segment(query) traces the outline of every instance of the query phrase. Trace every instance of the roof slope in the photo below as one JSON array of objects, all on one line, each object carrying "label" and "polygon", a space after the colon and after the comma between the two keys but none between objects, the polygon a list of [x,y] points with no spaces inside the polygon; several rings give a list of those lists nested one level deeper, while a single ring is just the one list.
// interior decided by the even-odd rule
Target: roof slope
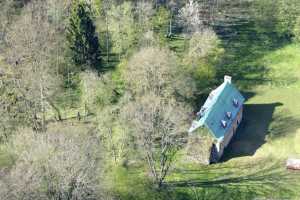
[{"label": "roof slope", "polygon": [[[219,87],[212,91],[204,104],[198,114],[197,120],[193,122],[192,126],[189,131],[190,133],[197,129],[198,127],[205,126],[207,127],[215,138],[219,139],[223,138],[228,131],[231,127],[233,121],[236,117],[239,111],[245,100],[241,93],[236,89],[234,85],[226,81],[219,86]],[[222,119],[226,126],[226,127],[222,126]],[[226,113],[230,114],[230,118],[229,120]],[[238,102],[237,106],[234,102]]]}]

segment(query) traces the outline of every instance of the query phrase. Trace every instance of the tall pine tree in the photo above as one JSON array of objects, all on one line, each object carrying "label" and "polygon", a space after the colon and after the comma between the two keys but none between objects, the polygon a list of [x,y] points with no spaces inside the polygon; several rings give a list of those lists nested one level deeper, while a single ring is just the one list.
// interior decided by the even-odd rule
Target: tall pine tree
[{"label": "tall pine tree", "polygon": [[95,30],[95,26],[92,19],[92,15],[90,5],[83,1],[79,0],[75,0],[73,6],[69,20],[69,25],[67,29],[67,37],[68,45],[70,49],[70,52],[72,59],[76,65],[81,67],[81,69],[85,69],[84,65],[85,66],[89,66],[94,68],[100,70],[101,67],[100,48],[98,37],[96,35]]}]

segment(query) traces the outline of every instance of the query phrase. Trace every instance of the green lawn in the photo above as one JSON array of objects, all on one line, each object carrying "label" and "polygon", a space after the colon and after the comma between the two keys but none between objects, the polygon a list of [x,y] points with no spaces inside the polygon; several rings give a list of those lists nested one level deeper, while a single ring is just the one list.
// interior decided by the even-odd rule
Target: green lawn
[{"label": "green lawn", "polygon": [[[245,39],[242,44],[234,41],[227,44],[232,49],[225,49],[227,55],[224,70],[219,72],[220,78],[226,73],[232,75],[247,99],[245,106],[244,119],[236,136],[227,149],[222,162],[214,165],[204,166],[189,163],[184,159],[178,159],[172,172],[167,178],[167,187],[160,191],[153,189],[145,177],[149,176],[144,168],[132,168],[126,169],[121,167],[111,168],[107,174],[114,183],[114,191],[118,193],[122,200],[147,199],[170,199],[183,200],[216,199],[225,200],[234,199],[238,200],[259,199],[300,199],[300,172],[290,171],[285,170],[285,160],[290,157],[300,157],[300,46],[293,44],[283,44],[272,46],[276,41],[269,44],[261,43],[255,34],[252,38]],[[11,165],[4,148],[0,148],[0,168]],[[183,40],[174,40],[171,44],[171,48],[178,48],[183,45]],[[76,112],[72,112],[70,116],[76,116]]]},{"label": "green lawn", "polygon": [[[258,83],[254,78],[254,87],[244,87],[243,82],[238,84],[243,90],[244,95],[248,98],[245,105],[244,119],[236,136],[228,147],[221,163],[208,166],[202,166],[190,163],[183,157],[179,156],[174,168],[167,179],[167,187],[162,191],[158,191],[150,187],[148,182],[144,180],[147,170],[118,168],[114,171],[116,191],[120,194],[121,199],[174,199],[178,200],[191,199],[197,200],[202,199],[238,200],[259,199],[300,199],[300,172],[286,170],[285,165],[286,159],[290,157],[300,157],[300,46],[289,44],[283,47],[269,51],[264,55],[253,61],[254,64],[263,66],[268,72],[264,77],[264,81]],[[251,79],[246,79],[247,83],[251,83]]]},{"label": "green lawn", "polygon": [[256,61],[270,70],[268,77],[268,81],[245,92],[248,99],[245,106],[244,119],[243,123],[240,128],[237,135],[227,149],[222,163],[205,167],[194,166],[189,164],[180,164],[177,170],[178,172],[170,178],[175,186],[186,188],[188,183],[193,188],[194,194],[199,193],[200,198],[209,199],[250,199],[257,198],[280,199],[300,199],[300,172],[293,172],[285,170],[285,162],[288,157],[300,157],[300,105],[299,101],[300,97],[300,47],[293,45],[289,45],[267,54],[260,59]]}]

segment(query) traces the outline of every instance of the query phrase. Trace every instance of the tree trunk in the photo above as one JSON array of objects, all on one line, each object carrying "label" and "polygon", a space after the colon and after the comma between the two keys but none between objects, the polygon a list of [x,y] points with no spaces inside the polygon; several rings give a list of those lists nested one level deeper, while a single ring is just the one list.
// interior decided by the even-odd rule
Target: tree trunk
[{"label": "tree trunk", "polygon": [[42,123],[41,121],[42,125],[41,123],[42,128],[42,132],[45,132],[45,112],[44,97],[43,90],[42,77],[40,80],[40,98],[42,117]]},{"label": "tree trunk", "polygon": [[169,36],[173,35],[172,34],[172,15],[174,14],[171,13],[169,25]]},{"label": "tree trunk", "polygon": [[106,51],[107,55],[107,65],[109,62],[109,32],[108,25],[108,21],[107,12],[106,15],[106,49],[107,53]]},{"label": "tree trunk", "polygon": [[54,103],[50,100],[48,100],[48,102],[52,108],[56,111],[58,117],[58,121],[62,121],[62,116],[60,111],[59,108],[54,105]]}]

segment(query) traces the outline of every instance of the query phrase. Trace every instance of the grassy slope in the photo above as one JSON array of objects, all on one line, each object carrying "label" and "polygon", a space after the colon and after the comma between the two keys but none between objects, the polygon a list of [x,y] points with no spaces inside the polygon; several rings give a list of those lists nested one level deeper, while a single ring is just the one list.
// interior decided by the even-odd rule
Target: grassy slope
[{"label": "grassy slope", "polygon": [[[300,104],[298,100],[300,99],[300,47],[293,45],[288,45],[277,50],[271,51],[259,59],[255,60],[256,64],[260,64],[266,66],[270,71],[267,76],[267,81],[254,87],[245,93],[249,98],[246,103],[244,124],[240,128],[238,135],[231,144],[227,150],[223,163],[209,166],[203,167],[180,161],[176,164],[176,168],[172,174],[168,178],[170,185],[167,192],[158,192],[153,189],[148,187],[149,184],[143,180],[143,174],[145,170],[132,170],[117,169],[115,174],[114,181],[123,199],[167,199],[167,197],[177,199],[252,199],[256,197],[273,198],[300,199],[299,172],[294,172],[286,171],[284,166],[286,158],[293,156],[300,156]],[[0,167],[9,165],[6,154],[0,150]]]},{"label": "grassy slope", "polygon": [[208,166],[201,166],[189,163],[184,158],[176,162],[175,168],[167,179],[168,187],[162,192],[152,189],[144,179],[146,170],[136,169],[131,168],[128,170],[121,168],[113,171],[116,184],[116,190],[123,199],[220,199],[224,200],[229,199],[245,200],[258,198],[265,199],[300,199],[300,172],[286,171],[285,162],[288,157],[300,157],[300,105],[299,101],[300,97],[300,46],[289,44],[283,45],[277,48],[266,48],[254,44],[256,49],[260,51],[258,56],[256,51],[239,61],[231,62],[231,68],[235,64],[245,68],[255,65],[255,69],[243,74],[239,77],[233,77],[239,79],[238,84],[247,98],[243,123],[240,127],[235,138],[227,149],[222,163]]},{"label": "grassy slope", "polygon": [[[260,42],[255,35],[251,38],[246,38],[242,47],[235,43],[231,46],[237,51],[229,65],[240,67],[241,72],[229,70],[223,72],[232,74],[235,79],[240,79],[239,84],[248,98],[245,108],[245,118],[237,136],[227,149],[223,163],[207,166],[202,166],[186,163],[184,159],[177,162],[174,170],[168,178],[169,186],[164,192],[159,192],[149,186],[148,182],[144,180],[146,170],[117,168],[111,171],[116,188],[122,199],[239,199],[253,199],[258,197],[272,199],[300,199],[300,173],[287,171],[284,166],[286,158],[300,155],[300,46],[290,45],[266,49],[261,47],[267,44],[256,44]],[[0,148],[0,168],[11,165],[4,148]],[[182,47],[183,40],[174,40],[172,48]],[[248,88],[244,85],[250,85],[255,87]],[[239,51],[245,48],[249,51]],[[254,55],[254,50],[259,55]],[[252,55],[248,56],[251,51]]]},{"label": "grassy slope", "polygon": [[300,199],[300,173],[285,170],[285,162],[288,157],[300,157],[300,104],[298,100],[300,99],[300,47],[293,45],[289,45],[269,53],[254,62],[262,64],[270,70],[267,81],[247,91],[248,99],[245,106],[245,115],[243,124],[240,128],[237,136],[230,145],[226,152],[223,163],[218,164],[206,167],[200,167],[185,163],[178,164],[177,173],[170,178],[175,187],[189,192],[194,197],[198,195],[200,199],[251,199],[259,197],[268,198],[275,198]]}]

